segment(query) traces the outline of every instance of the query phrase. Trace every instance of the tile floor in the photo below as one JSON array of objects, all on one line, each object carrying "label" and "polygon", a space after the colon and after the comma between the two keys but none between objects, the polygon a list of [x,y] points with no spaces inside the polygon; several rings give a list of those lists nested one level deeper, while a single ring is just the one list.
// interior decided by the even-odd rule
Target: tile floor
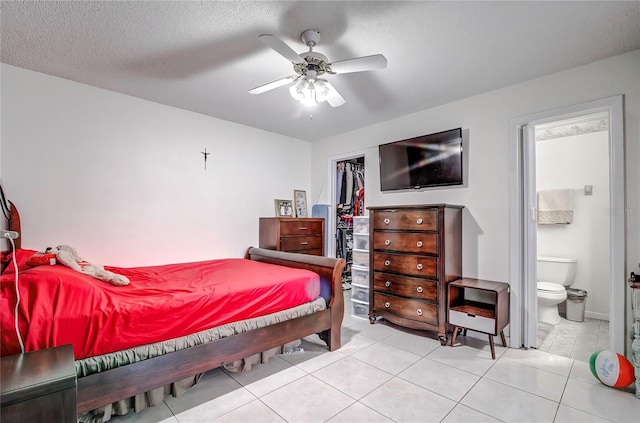
[{"label": "tile floor", "polygon": [[538,350],[548,352],[552,354],[573,358],[577,360],[588,362],[592,353],[597,350],[607,350],[609,347],[609,322],[595,319],[585,318],[583,322],[570,321],[561,316],[561,322],[555,326],[549,324],[538,322],[537,330],[538,346]]},{"label": "tile floor", "polygon": [[[271,422],[329,423],[424,422],[640,422],[640,399],[635,398],[632,388],[617,390],[602,385],[592,376],[586,362],[537,350],[509,349],[496,345],[496,360],[491,359],[488,342],[468,336],[457,338],[463,341],[455,347],[441,346],[438,340],[382,324],[370,325],[368,321],[351,317],[348,291],[346,291],[346,312],[342,333],[342,349],[328,353],[316,336],[303,339],[304,352],[279,355],[266,364],[257,365],[248,373],[231,373],[218,369],[208,372],[205,379],[178,398],[170,397],[162,404],[135,414],[114,418],[111,422],[180,423],[211,422],[248,423]],[[561,337],[558,331],[548,349]]]}]

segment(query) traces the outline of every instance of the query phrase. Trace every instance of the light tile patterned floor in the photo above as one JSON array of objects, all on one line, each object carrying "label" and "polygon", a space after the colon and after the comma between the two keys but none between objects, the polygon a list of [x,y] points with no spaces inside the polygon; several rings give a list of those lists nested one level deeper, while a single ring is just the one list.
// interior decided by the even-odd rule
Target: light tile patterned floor
[{"label": "light tile patterned floor", "polygon": [[561,356],[573,358],[577,360],[588,362],[591,355],[594,351],[601,350],[607,350],[609,347],[609,322],[601,320],[587,318],[582,322],[571,321],[561,317],[560,323],[556,325],[538,322],[537,328],[538,350]]},{"label": "light tile patterned floor", "polygon": [[[290,422],[298,423],[325,422],[335,423],[418,422],[604,422],[639,423],[640,400],[635,398],[632,388],[617,390],[602,385],[591,375],[586,362],[537,350],[509,349],[496,345],[496,360],[491,359],[488,342],[471,337],[461,337],[462,345],[442,347],[437,339],[381,324],[371,325],[366,321],[351,317],[347,291],[346,313],[342,333],[343,348],[329,353],[315,336],[303,340],[304,352],[277,356],[269,363],[255,366],[251,372],[239,374],[216,369],[203,381],[178,398],[168,398],[163,404],[140,412],[112,419],[114,423],[172,423],[219,422],[232,423]],[[548,332],[543,343],[548,341],[549,350],[569,333],[582,330],[600,336],[609,329],[588,320],[586,325],[563,332],[563,325]],[[571,351],[577,354],[580,336],[571,341]]]}]

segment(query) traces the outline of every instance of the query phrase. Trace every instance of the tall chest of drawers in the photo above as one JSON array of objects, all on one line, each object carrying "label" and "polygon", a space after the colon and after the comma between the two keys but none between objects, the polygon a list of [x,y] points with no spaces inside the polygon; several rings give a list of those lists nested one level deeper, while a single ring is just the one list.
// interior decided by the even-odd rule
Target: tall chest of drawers
[{"label": "tall chest of drawers", "polygon": [[373,325],[379,316],[397,325],[414,329],[436,331],[442,345],[446,345],[451,328],[447,323],[447,309],[448,283],[462,277],[462,206],[444,204],[369,207],[370,229],[370,284],[369,319]]},{"label": "tall chest of drawers", "polygon": [[325,227],[323,218],[275,218],[260,218],[259,223],[259,247],[274,250],[324,256],[324,246]]}]

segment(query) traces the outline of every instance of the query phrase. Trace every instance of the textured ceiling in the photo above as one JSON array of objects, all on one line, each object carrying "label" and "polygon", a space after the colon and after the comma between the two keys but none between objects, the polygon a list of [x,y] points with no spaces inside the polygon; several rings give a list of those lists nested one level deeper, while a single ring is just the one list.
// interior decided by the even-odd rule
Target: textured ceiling
[{"label": "textured ceiling", "polygon": [[[578,1],[448,2],[413,1],[357,2],[301,1],[297,2],[183,1],[109,1],[35,2],[1,1],[1,62],[301,139],[313,141],[474,95],[640,48],[640,1]],[[261,33],[275,33],[298,53],[308,50],[300,40],[301,31],[311,28],[319,30],[323,38],[315,49],[334,61],[380,53],[388,59],[387,69],[327,77],[346,100],[346,104],[335,109],[324,103],[309,109],[292,100],[285,86],[260,95],[249,95],[247,89],[293,74],[291,63],[257,40]]]}]

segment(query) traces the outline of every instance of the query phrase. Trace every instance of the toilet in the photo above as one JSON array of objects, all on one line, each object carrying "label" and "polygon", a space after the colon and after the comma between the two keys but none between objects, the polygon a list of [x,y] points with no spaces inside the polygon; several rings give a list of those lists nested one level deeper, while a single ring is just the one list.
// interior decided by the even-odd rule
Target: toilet
[{"label": "toilet", "polygon": [[566,288],[571,286],[574,282],[577,265],[577,258],[542,257],[537,257],[537,321],[555,325],[559,323],[561,319],[558,310],[558,305],[567,299],[567,295]]}]

